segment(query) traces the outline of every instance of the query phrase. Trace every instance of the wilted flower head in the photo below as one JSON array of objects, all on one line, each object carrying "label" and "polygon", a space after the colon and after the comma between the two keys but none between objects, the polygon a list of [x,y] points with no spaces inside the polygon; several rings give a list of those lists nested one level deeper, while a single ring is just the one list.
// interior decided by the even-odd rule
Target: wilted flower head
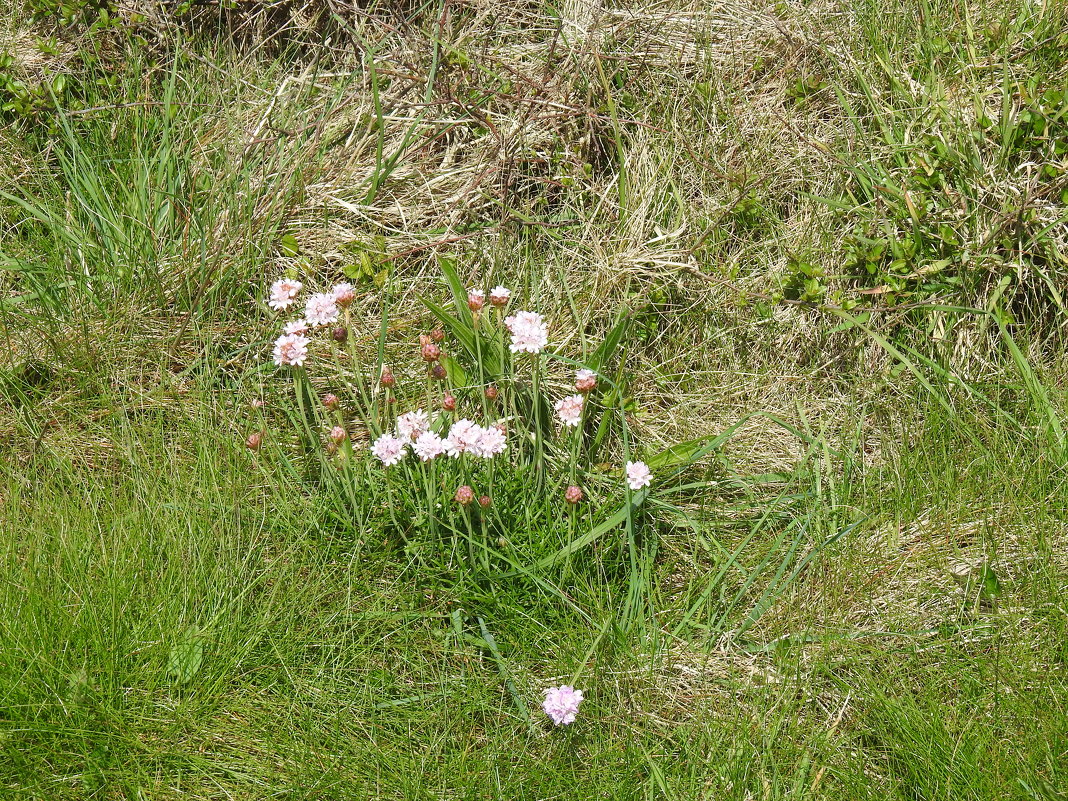
[{"label": "wilted flower head", "polygon": [[308,298],[305,308],[305,317],[309,325],[316,327],[332,324],[337,321],[339,312],[334,295],[330,293],[315,293]]},{"label": "wilted flower head", "polygon": [[280,279],[271,285],[268,305],[275,310],[283,310],[289,307],[294,301],[296,296],[304,286],[301,282],[290,279]]},{"label": "wilted flower head", "polygon": [[580,423],[584,399],[582,395],[571,395],[558,400],[555,405],[555,411],[564,424],[571,427],[576,427]]},{"label": "wilted flower head", "polygon": [[424,361],[429,362],[435,362],[441,357],[441,350],[439,346],[432,342],[427,342],[421,346],[421,355]]},{"label": "wilted flower head", "polygon": [[570,504],[574,505],[579,503],[584,499],[584,494],[581,488],[572,484],[566,488],[564,495],[566,501]]},{"label": "wilted flower head", "polygon": [[499,285],[491,289],[489,296],[490,303],[497,307],[502,307],[508,304],[511,295],[511,291],[503,286]]},{"label": "wilted flower head", "polygon": [[511,340],[510,349],[512,353],[523,352],[538,354],[548,343],[547,330],[542,316],[536,312],[520,311],[515,315],[505,318],[504,322],[511,334]]},{"label": "wilted flower head", "polygon": [[432,341],[439,344],[444,341],[446,335],[444,330],[439,326],[432,330],[430,337]]},{"label": "wilted flower head", "polygon": [[576,373],[576,381],[575,386],[577,391],[584,394],[591,392],[597,385],[597,377],[593,370],[585,369],[579,369]]},{"label": "wilted flower head", "polygon": [[439,361],[438,363],[434,363],[430,371],[431,377],[437,380],[444,380],[448,375],[444,366]]},{"label": "wilted flower head", "polygon": [[474,490],[469,485],[463,485],[458,488],[455,495],[455,500],[462,505],[466,506],[473,502],[475,498]]},{"label": "wilted flower head", "polygon": [[638,490],[651,484],[652,474],[649,468],[644,462],[640,461],[633,462],[629,461],[625,465],[626,480],[631,490]]},{"label": "wilted flower head", "polygon": [[337,409],[340,403],[338,397],[332,393],[328,393],[323,396],[322,400],[323,406],[332,411]]},{"label": "wilted flower head", "polygon": [[305,334],[309,329],[307,322],[302,318],[285,324],[283,328],[283,334]]},{"label": "wilted flower head", "polygon": [[308,354],[309,339],[299,334],[284,334],[275,341],[273,351],[274,361],[276,365],[303,366]]},{"label": "wilted flower head", "polygon": [[469,290],[467,302],[469,309],[474,312],[480,311],[485,306],[485,292],[482,290],[475,289],[473,290]]},{"label": "wilted flower head", "polygon": [[501,429],[495,426],[491,426],[487,428],[480,428],[477,440],[470,449],[474,454],[483,458],[490,458],[501,453],[507,448],[506,435]]},{"label": "wilted flower head", "polygon": [[334,340],[342,344],[346,342],[348,337],[348,329],[344,326],[340,326],[333,328],[331,335]]},{"label": "wilted flower head", "polygon": [[376,439],[372,446],[372,454],[379,459],[385,467],[390,467],[400,462],[404,458],[407,441],[387,433]]},{"label": "wilted flower head", "polygon": [[391,370],[388,366],[383,366],[382,373],[380,379],[381,385],[388,388],[394,387],[396,383],[395,377]]},{"label": "wilted flower head", "polygon": [[556,725],[565,725],[573,723],[579,710],[579,706],[584,697],[582,692],[568,685],[563,685],[559,687],[550,687],[544,691],[546,697],[543,703],[543,709]]},{"label": "wilted flower head", "polygon": [[349,283],[339,283],[332,289],[332,294],[337,305],[343,308],[351,304],[355,297],[355,288]]},{"label": "wilted flower head", "polygon": [[443,398],[442,403],[442,408],[447,411],[455,411],[457,404],[456,398],[451,393],[447,393]]},{"label": "wilted flower head", "polygon": [[335,443],[341,443],[347,438],[347,431],[341,426],[334,426],[329,433],[330,440]]},{"label": "wilted flower head", "polygon": [[461,419],[451,426],[446,439],[446,452],[451,456],[455,457],[466,451],[474,451],[484,430],[470,419]]},{"label": "wilted flower head", "polygon": [[499,391],[497,387],[491,384],[485,388],[485,397],[491,400],[495,400],[499,395]]},{"label": "wilted flower head", "polygon": [[263,437],[262,433],[258,432],[254,432],[249,435],[245,442],[247,448],[253,451],[258,451],[260,448],[262,443]]},{"label": "wilted flower head", "polygon": [[416,437],[413,447],[413,451],[418,458],[424,462],[429,461],[441,455],[445,452],[445,441],[435,433],[431,431],[424,431]]},{"label": "wilted flower head", "polygon": [[401,414],[397,419],[397,434],[401,439],[408,440],[414,440],[421,434],[429,430],[429,416],[421,409]]}]

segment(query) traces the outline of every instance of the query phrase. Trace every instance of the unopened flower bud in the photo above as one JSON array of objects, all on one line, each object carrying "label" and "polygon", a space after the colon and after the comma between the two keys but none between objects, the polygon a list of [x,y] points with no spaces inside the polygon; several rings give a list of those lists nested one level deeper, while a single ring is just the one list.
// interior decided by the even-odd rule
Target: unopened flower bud
[{"label": "unopened flower bud", "polygon": [[443,365],[439,363],[434,364],[431,370],[431,375],[434,379],[443,380],[447,377],[447,372]]},{"label": "unopened flower bud", "polygon": [[485,292],[481,290],[472,290],[469,291],[467,303],[469,308],[472,312],[476,312],[481,311],[485,304]]},{"label": "unopened flower bud", "polygon": [[389,388],[395,387],[396,381],[395,377],[389,367],[384,367],[381,375],[380,382],[382,386]]},{"label": "unopened flower bud", "polygon": [[475,495],[473,489],[467,485],[463,485],[458,488],[455,495],[455,500],[463,506],[467,506],[475,500]]},{"label": "unopened flower bud", "polygon": [[576,378],[575,387],[577,391],[583,394],[587,394],[593,391],[597,385],[597,380],[596,375],[593,371],[586,369],[579,369],[576,374]]},{"label": "unopened flower bud", "polygon": [[253,451],[258,451],[262,445],[263,435],[259,432],[254,432],[248,436],[245,442],[247,448]]},{"label": "unopened flower bud", "polygon": [[478,502],[481,508],[488,509],[492,504],[491,498],[487,495],[483,495],[479,497]]},{"label": "unopened flower bud", "polygon": [[426,334],[419,334],[419,342],[420,348],[432,342],[433,341],[430,335]]},{"label": "unopened flower bud", "polygon": [[421,353],[423,360],[427,362],[435,362],[441,357],[441,351],[440,347],[432,342],[429,342],[421,346]]},{"label": "unopened flower bud", "polygon": [[456,398],[451,394],[446,394],[442,401],[442,408],[447,411],[455,411],[457,404]]},{"label": "unopened flower bud", "polygon": [[574,505],[580,503],[584,497],[583,491],[577,486],[571,485],[566,488],[565,493],[565,500],[570,504]]},{"label": "unopened flower bud", "polygon": [[337,326],[332,331],[332,338],[337,342],[342,344],[346,342],[348,337],[348,329],[343,326]]},{"label": "unopened flower bud", "polygon": [[339,399],[334,393],[329,393],[323,396],[322,400],[323,406],[332,411],[339,409]]},{"label": "unopened flower bud", "polygon": [[497,399],[499,395],[499,391],[496,386],[492,385],[488,385],[485,390],[485,395],[488,399],[493,400]]},{"label": "unopened flower bud", "polygon": [[439,326],[432,331],[430,336],[433,342],[440,343],[444,341],[445,337],[445,331]]},{"label": "unopened flower bud", "polygon": [[337,453],[338,447],[337,443],[331,441],[326,444],[326,451],[329,455],[333,455]]},{"label": "unopened flower bud", "polygon": [[348,434],[342,426],[334,426],[329,433],[330,440],[339,444],[345,440]]}]

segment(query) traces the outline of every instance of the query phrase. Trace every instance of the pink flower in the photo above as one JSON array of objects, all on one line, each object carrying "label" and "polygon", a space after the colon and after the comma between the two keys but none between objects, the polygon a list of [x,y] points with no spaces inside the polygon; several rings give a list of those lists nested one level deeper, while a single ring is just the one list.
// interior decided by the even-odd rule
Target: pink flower
[{"label": "pink flower", "polygon": [[580,395],[572,395],[563,398],[556,402],[555,407],[558,416],[564,424],[571,427],[575,427],[579,425],[583,408],[584,398]]},{"label": "pink flower", "polygon": [[413,451],[418,458],[424,462],[429,461],[441,455],[445,452],[445,441],[432,431],[423,431],[415,440],[413,447]]},{"label": "pink flower", "polygon": [[468,419],[461,419],[451,426],[445,443],[446,451],[449,456],[456,457],[466,451],[475,451],[483,432],[482,427]]},{"label": "pink flower", "polygon": [[631,490],[636,491],[651,484],[652,474],[649,468],[644,462],[640,461],[634,462],[628,461],[625,468],[626,476],[626,480]]},{"label": "pink flower", "polygon": [[566,488],[564,496],[566,501],[570,504],[574,505],[579,503],[584,499],[584,494],[581,488],[572,484]]},{"label": "pink flower", "polygon": [[511,340],[510,349],[512,353],[523,352],[538,354],[548,343],[548,334],[543,318],[540,314],[533,312],[520,311],[515,315],[505,318],[504,322],[511,334]]},{"label": "pink flower", "polygon": [[467,506],[475,500],[475,495],[473,489],[467,485],[463,485],[458,488],[455,495],[455,500],[463,506]]},{"label": "pink flower", "polygon": [[275,341],[273,352],[275,364],[280,366],[287,365],[299,367],[303,365],[308,355],[308,338],[298,334],[284,334]]},{"label": "pink flower", "polygon": [[544,691],[545,697],[543,704],[543,710],[557,726],[570,724],[574,722],[584,697],[582,692],[568,685],[563,685],[559,687],[550,687]]},{"label": "pink flower", "polygon": [[597,379],[594,371],[587,369],[579,369],[576,373],[576,381],[575,386],[577,391],[584,394],[591,392],[597,385]]},{"label": "pink flower", "polygon": [[284,310],[290,306],[294,301],[296,296],[304,286],[301,282],[290,279],[280,279],[271,285],[268,305],[275,310]]},{"label": "pink flower", "polygon": [[491,290],[489,295],[490,303],[497,307],[502,307],[508,304],[511,296],[511,291],[503,286],[499,285]]},{"label": "pink flower", "polygon": [[330,440],[336,443],[340,443],[346,439],[347,433],[342,426],[334,426],[329,433]]},{"label": "pink flower", "polygon": [[380,436],[372,445],[372,454],[381,461],[384,467],[390,467],[400,462],[404,458],[407,442],[404,440],[387,433]]},{"label": "pink flower", "polygon": [[397,420],[397,435],[404,440],[413,440],[429,429],[429,419],[427,413],[421,409],[400,415]]},{"label": "pink flower", "polygon": [[478,312],[484,307],[485,301],[485,292],[482,290],[469,290],[467,302],[469,309],[474,312]]},{"label": "pink flower", "polygon": [[500,429],[494,426],[481,429],[476,442],[470,449],[474,454],[483,458],[490,458],[501,453],[507,448],[506,437],[505,433]]},{"label": "pink flower", "polygon": [[310,326],[319,327],[337,322],[339,312],[334,295],[330,293],[315,293],[309,297],[305,309],[305,318]]},{"label": "pink flower", "polygon": [[309,329],[307,322],[303,319],[299,319],[286,324],[283,329],[283,334],[305,334]]},{"label": "pink flower", "polygon": [[335,286],[331,293],[337,305],[343,308],[351,304],[355,297],[355,288],[349,283],[340,283]]}]

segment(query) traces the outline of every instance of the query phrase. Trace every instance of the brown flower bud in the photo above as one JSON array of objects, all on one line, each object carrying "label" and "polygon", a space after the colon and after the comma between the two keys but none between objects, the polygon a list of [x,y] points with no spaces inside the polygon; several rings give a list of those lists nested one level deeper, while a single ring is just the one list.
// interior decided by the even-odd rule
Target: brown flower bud
[{"label": "brown flower bud", "polygon": [[475,500],[475,495],[473,489],[467,485],[463,485],[458,488],[455,495],[456,502],[463,506],[467,506]]},{"label": "brown flower bud", "polygon": [[337,326],[332,331],[332,338],[337,342],[342,344],[346,342],[348,337],[348,329],[343,326]]},{"label": "brown flower bud", "polygon": [[431,375],[434,379],[443,380],[447,377],[447,372],[443,365],[439,363],[434,364],[431,370]]},{"label": "brown flower bud", "polygon": [[432,331],[430,336],[433,342],[441,344],[440,343],[444,341],[445,337],[445,331],[439,326]]},{"label": "brown flower bud", "polygon": [[383,368],[380,380],[381,385],[388,388],[394,387],[396,383],[395,377],[390,368],[387,366]]},{"label": "brown flower bud", "polygon": [[499,395],[499,391],[496,386],[492,385],[488,385],[485,390],[485,395],[488,399],[493,400],[497,399]]},{"label": "brown flower bud", "polygon": [[457,404],[456,398],[451,394],[446,394],[442,401],[442,408],[447,411],[455,411]]},{"label": "brown flower bud", "polygon": [[332,442],[339,444],[345,440],[348,434],[342,426],[334,426],[329,433],[329,437]]},{"label": "brown flower bud", "polygon": [[441,357],[441,351],[440,347],[432,342],[429,342],[421,346],[421,353],[423,360],[427,362],[435,362]]},{"label": "brown flower bud", "polygon": [[254,432],[248,436],[245,442],[247,448],[253,451],[258,451],[262,445],[263,435],[259,432]]},{"label": "brown flower bud", "polygon": [[339,408],[339,399],[334,393],[329,393],[323,396],[322,401],[323,405],[329,410],[333,411]]},{"label": "brown flower bud", "polygon": [[491,498],[487,495],[481,495],[478,500],[479,506],[484,509],[488,509],[492,503]]}]

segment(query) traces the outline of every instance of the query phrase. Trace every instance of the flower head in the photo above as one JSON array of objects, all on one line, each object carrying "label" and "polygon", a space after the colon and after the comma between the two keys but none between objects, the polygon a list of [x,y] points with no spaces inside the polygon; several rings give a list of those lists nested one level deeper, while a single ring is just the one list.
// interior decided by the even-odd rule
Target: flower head
[{"label": "flower head", "polygon": [[284,334],[275,341],[273,351],[274,361],[276,365],[303,366],[308,354],[308,338],[298,334]]},{"label": "flower head", "polygon": [[434,363],[430,371],[430,376],[436,380],[444,380],[448,374],[446,369],[439,361],[438,363]]},{"label": "flower head", "polygon": [[396,437],[391,434],[387,433],[376,439],[372,446],[372,454],[380,460],[385,467],[390,467],[400,462],[404,456],[407,444],[406,440]]},{"label": "flower head", "polygon": [[339,283],[332,289],[332,294],[337,305],[344,308],[350,305],[353,301],[355,297],[355,288],[349,283]]},{"label": "flower head", "polygon": [[475,455],[488,459],[503,452],[507,447],[506,436],[503,431],[495,426],[481,428],[474,444],[470,449]]},{"label": "flower head", "polygon": [[446,335],[444,329],[439,326],[432,330],[430,335],[430,339],[434,342],[439,344],[444,341]]},{"label": "flower head", "polygon": [[543,710],[557,726],[573,723],[579,710],[579,706],[584,698],[582,691],[576,690],[567,684],[559,687],[550,687],[544,691],[545,697],[543,704]]},{"label": "flower head", "polygon": [[442,408],[447,411],[455,411],[457,404],[456,398],[450,392],[444,395],[442,402]]},{"label": "flower head", "polygon": [[316,327],[332,324],[337,321],[339,313],[335,297],[332,293],[315,293],[308,298],[305,308],[305,317],[309,325]]},{"label": "flower head", "polygon": [[626,480],[631,490],[636,491],[651,484],[652,474],[649,468],[644,462],[640,461],[634,462],[628,461],[625,466]]},{"label": "flower head", "polygon": [[511,296],[511,291],[503,286],[499,285],[490,290],[489,299],[491,304],[497,307],[502,307],[508,304]]},{"label": "flower head", "polygon": [[337,343],[343,344],[348,340],[348,329],[344,326],[339,326],[332,329],[331,336]]},{"label": "flower head", "polygon": [[473,489],[467,485],[463,485],[458,488],[455,495],[455,500],[463,506],[467,506],[475,500],[475,495]]},{"label": "flower head", "polygon": [[491,384],[486,387],[484,391],[485,397],[490,400],[494,400],[498,398],[499,394],[499,390],[496,386]]},{"label": "flower head", "polygon": [[521,311],[514,315],[506,318],[504,322],[511,334],[510,350],[514,353],[523,352],[538,354],[548,343],[548,336],[543,317],[539,314],[534,312]]},{"label": "flower head", "polygon": [[566,488],[564,495],[566,502],[572,505],[575,505],[581,502],[584,498],[584,494],[581,488],[572,484]]},{"label": "flower head", "polygon": [[298,281],[290,279],[280,279],[272,284],[270,288],[270,296],[268,300],[268,305],[275,310],[284,310],[290,306],[295,300],[296,296],[303,287],[302,283]]},{"label": "flower head", "polygon": [[554,408],[558,416],[565,425],[572,427],[578,426],[580,422],[583,408],[584,399],[582,395],[569,395],[557,401]]},{"label": "flower head", "polygon": [[334,426],[329,433],[329,439],[335,443],[342,443],[347,437],[347,431],[341,426]]},{"label": "flower head", "polygon": [[483,290],[473,289],[474,290],[469,290],[467,302],[469,309],[474,312],[480,311],[485,305],[486,294]]},{"label": "flower head", "polygon": [[322,398],[322,402],[324,407],[332,411],[338,409],[340,404],[338,396],[333,393],[327,393]]},{"label": "flower head", "polygon": [[478,499],[479,506],[483,509],[489,508],[492,504],[492,499],[487,495],[481,495]]},{"label": "flower head", "polygon": [[381,373],[380,382],[383,387],[391,388],[395,386],[396,382],[395,376],[388,366],[384,366]]},{"label": "flower head", "polygon": [[397,424],[396,428],[398,437],[404,440],[414,440],[421,434],[429,430],[429,418],[426,412],[421,409],[400,415],[397,419]]},{"label": "flower head", "polygon": [[423,431],[415,440],[413,447],[413,451],[420,460],[425,462],[433,459],[441,455],[445,452],[445,441],[435,433],[431,431]]},{"label": "flower head", "polygon": [[421,355],[424,361],[428,362],[435,362],[441,357],[441,350],[439,346],[432,342],[427,342],[421,346]]},{"label": "flower head", "polygon": [[483,433],[482,427],[468,419],[461,419],[451,426],[446,439],[446,451],[449,456],[455,457],[464,452],[473,451],[478,447],[479,441]]},{"label": "flower head", "polygon": [[245,442],[247,448],[253,451],[258,451],[262,445],[263,435],[259,432],[253,432],[248,437]]},{"label": "flower head", "polygon": [[283,329],[283,334],[305,334],[309,329],[307,322],[302,318],[291,322],[286,323]]},{"label": "flower head", "polygon": [[587,394],[597,387],[597,377],[593,370],[585,369],[579,369],[576,373],[576,381],[575,386],[577,391],[584,394]]}]

